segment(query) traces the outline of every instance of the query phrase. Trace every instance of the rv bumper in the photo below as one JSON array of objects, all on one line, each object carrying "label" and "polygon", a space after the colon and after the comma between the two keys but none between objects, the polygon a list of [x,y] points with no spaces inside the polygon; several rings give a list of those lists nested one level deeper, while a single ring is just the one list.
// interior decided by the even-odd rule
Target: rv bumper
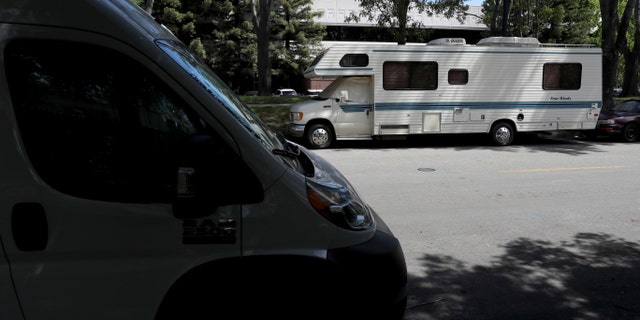
[{"label": "rv bumper", "polygon": [[303,137],[305,128],[305,124],[296,124],[290,123],[287,127],[287,134],[292,137],[298,138]]}]

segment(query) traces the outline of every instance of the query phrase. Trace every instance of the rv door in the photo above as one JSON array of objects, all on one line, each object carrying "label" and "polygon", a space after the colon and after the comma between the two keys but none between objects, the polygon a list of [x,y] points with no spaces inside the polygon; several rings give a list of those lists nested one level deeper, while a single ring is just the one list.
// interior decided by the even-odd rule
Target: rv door
[{"label": "rv door", "polygon": [[371,77],[343,77],[334,81],[331,86],[333,90],[332,97],[335,97],[338,103],[334,104],[336,119],[334,125],[336,132],[336,137],[341,138],[364,136],[370,136],[372,133],[373,111],[373,91],[371,87],[372,82]]}]

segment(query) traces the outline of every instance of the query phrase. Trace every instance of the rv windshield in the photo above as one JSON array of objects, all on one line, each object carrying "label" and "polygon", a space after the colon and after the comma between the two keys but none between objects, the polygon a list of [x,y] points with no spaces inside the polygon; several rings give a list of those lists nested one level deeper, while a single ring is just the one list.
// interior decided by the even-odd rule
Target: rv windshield
[{"label": "rv windshield", "polygon": [[285,149],[282,141],[278,138],[277,134],[265,125],[233,92],[221,79],[216,76],[212,70],[193,55],[185,45],[178,41],[164,40],[157,40],[156,44],[175,61],[181,66],[201,85],[226,109],[235,117],[257,138],[270,150],[279,149]]}]

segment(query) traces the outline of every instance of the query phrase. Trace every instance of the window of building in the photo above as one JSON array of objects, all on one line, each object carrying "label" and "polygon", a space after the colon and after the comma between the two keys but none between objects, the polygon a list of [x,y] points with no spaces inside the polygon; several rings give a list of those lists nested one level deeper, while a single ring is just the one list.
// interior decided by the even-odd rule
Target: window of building
[{"label": "window of building", "polygon": [[437,80],[438,66],[436,62],[398,62],[388,61],[383,63],[383,88],[386,90],[435,90],[438,86]]},{"label": "window of building", "polygon": [[341,59],[339,63],[341,67],[364,67],[368,66],[369,62],[369,58],[367,54],[345,54]]},{"label": "window of building", "polygon": [[548,90],[579,90],[581,86],[582,65],[578,63],[545,63],[543,69],[543,89]]},{"label": "window of building", "polygon": [[464,69],[450,69],[448,73],[448,83],[452,85],[464,85],[468,83],[468,70]]}]

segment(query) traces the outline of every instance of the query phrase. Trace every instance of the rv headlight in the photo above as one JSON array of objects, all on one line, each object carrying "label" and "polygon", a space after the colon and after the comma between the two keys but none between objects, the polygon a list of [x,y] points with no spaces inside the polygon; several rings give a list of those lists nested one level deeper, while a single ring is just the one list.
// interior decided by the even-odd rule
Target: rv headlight
[{"label": "rv headlight", "polygon": [[307,192],[308,198],[311,204],[324,218],[341,227],[352,230],[365,230],[370,228],[375,224],[369,208],[364,204],[353,190],[338,184],[331,182],[323,182],[307,180]]},{"label": "rv headlight", "polygon": [[303,116],[303,113],[301,112],[290,112],[290,121],[293,122],[302,120]]}]

